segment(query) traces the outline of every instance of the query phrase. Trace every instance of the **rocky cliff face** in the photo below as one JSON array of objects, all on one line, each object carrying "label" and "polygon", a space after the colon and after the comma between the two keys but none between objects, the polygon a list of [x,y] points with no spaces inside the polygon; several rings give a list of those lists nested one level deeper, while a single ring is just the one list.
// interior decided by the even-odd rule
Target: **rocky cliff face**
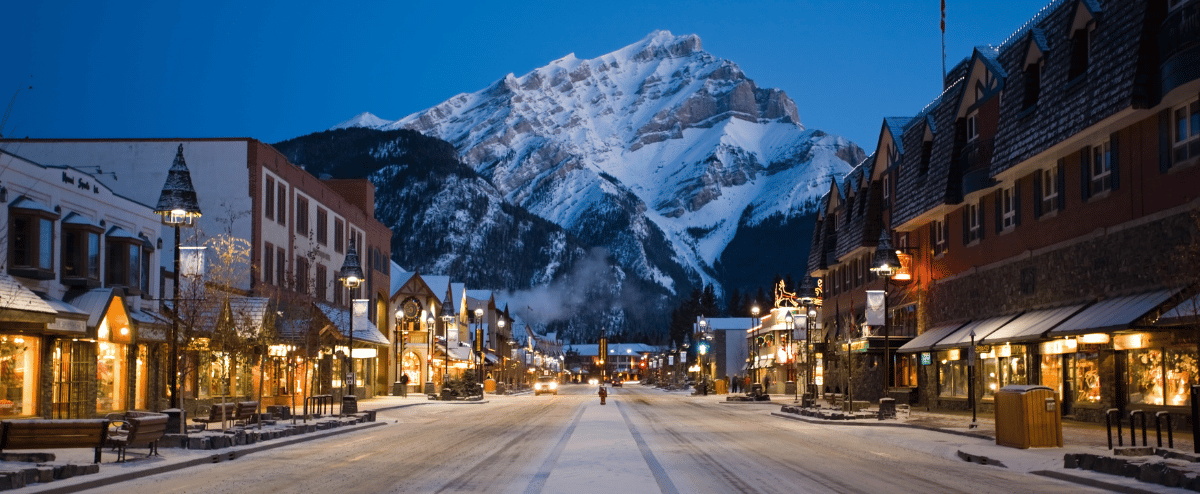
[{"label": "rocky cliff face", "polygon": [[802,127],[797,106],[782,90],[760,88],[734,63],[704,52],[699,37],[658,31],[635,43],[595,59],[581,60],[569,55],[520,77],[509,74],[483,90],[454,97],[430,109],[391,122],[365,113],[338,126],[413,130],[451,142],[462,161],[491,182],[507,200],[562,227],[584,243],[604,248],[634,275],[676,293],[686,293],[699,283],[721,283],[714,265],[737,269],[725,249],[741,230],[768,222],[777,224],[808,215],[834,175],[842,175],[865,156],[860,148],[842,138]]}]

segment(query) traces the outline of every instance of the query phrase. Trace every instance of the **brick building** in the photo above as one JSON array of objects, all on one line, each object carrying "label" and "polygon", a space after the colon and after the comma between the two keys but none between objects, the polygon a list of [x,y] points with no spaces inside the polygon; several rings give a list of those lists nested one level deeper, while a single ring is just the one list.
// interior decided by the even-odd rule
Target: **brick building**
[{"label": "brick building", "polygon": [[[1057,390],[1065,416],[1096,422],[1109,407],[1186,412],[1188,384],[1197,384],[1197,337],[1185,302],[1195,294],[1196,268],[1178,258],[1200,243],[1194,217],[1200,207],[1200,30],[1194,20],[1200,12],[1200,1],[1055,0],[998,46],[982,46],[948,72],[942,93],[912,117],[884,119],[875,152],[829,191],[813,237],[808,272],[822,279],[826,293],[823,315],[825,361],[853,372],[827,369],[824,392],[852,386],[856,397],[876,399],[887,393],[936,408],[967,409],[973,395],[980,411],[989,411],[994,390],[1008,384],[1042,384]],[[887,235],[906,263],[910,281],[888,283],[889,328],[863,326],[866,291],[884,289],[884,282],[869,271],[880,234]],[[976,352],[974,380],[967,379],[972,333]],[[882,334],[890,336],[890,349],[881,348]]]}]

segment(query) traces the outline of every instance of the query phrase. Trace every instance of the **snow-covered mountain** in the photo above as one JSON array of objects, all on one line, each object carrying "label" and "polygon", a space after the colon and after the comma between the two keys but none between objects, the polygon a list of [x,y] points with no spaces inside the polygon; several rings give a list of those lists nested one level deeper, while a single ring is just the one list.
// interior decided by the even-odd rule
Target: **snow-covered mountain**
[{"label": "snow-covered mountain", "polygon": [[[486,178],[511,202],[560,226],[587,244],[604,247],[635,274],[676,293],[697,283],[720,283],[717,266],[731,264],[728,246],[743,232],[767,224],[779,226],[812,213],[818,197],[829,189],[830,177],[841,176],[865,157],[862,149],[843,138],[802,126],[796,104],[781,90],[760,88],[733,62],[703,52],[699,36],[656,31],[634,44],[588,61],[569,55],[519,77],[509,74],[483,90],[456,96],[432,108],[390,122],[365,112],[333,128],[410,129],[451,142],[462,161]],[[809,238],[778,238],[782,241],[805,250]],[[742,252],[737,256],[754,256],[762,253]]]}]

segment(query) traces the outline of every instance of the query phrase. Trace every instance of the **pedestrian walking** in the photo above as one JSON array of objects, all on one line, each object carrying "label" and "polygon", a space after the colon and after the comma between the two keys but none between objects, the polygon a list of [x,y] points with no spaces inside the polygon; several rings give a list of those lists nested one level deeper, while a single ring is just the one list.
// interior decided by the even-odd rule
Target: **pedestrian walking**
[{"label": "pedestrian walking", "polygon": [[407,397],[407,387],[409,383],[409,378],[407,374],[402,373],[399,381],[401,385],[401,394],[403,397]]},{"label": "pedestrian walking", "polygon": [[599,396],[601,405],[606,405],[607,390],[605,386],[599,386],[598,395]]}]

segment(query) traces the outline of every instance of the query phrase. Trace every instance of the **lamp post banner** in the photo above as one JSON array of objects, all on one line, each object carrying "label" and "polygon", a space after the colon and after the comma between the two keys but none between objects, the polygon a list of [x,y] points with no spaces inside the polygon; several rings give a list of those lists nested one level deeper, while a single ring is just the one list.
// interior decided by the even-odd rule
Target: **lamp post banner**
[{"label": "lamp post banner", "polygon": [[882,326],[886,324],[885,319],[885,298],[886,292],[881,290],[868,290],[866,293],[866,310],[865,312],[866,324],[870,326]]}]

